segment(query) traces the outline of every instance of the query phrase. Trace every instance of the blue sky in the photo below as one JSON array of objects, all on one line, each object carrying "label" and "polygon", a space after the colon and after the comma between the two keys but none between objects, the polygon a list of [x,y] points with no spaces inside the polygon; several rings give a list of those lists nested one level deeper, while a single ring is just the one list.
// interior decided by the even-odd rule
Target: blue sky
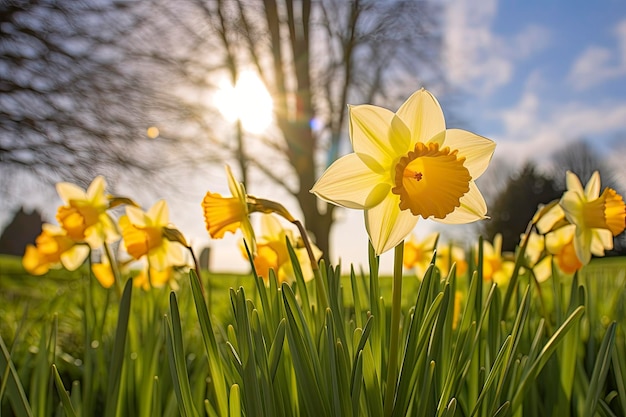
[{"label": "blue sky", "polygon": [[568,141],[584,138],[596,142],[605,150],[625,145],[626,137],[626,2],[617,0],[583,1],[548,0],[542,1],[452,0],[447,3],[445,23],[447,75],[453,86],[464,92],[464,104],[456,109],[470,129],[498,141],[497,156],[516,159],[537,158],[563,146]]}]

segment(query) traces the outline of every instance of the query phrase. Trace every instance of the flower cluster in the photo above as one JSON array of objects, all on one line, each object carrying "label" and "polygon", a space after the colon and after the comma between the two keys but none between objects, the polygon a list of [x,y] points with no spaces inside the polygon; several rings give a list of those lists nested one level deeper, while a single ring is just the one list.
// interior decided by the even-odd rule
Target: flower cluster
[{"label": "flower cluster", "polygon": [[[317,268],[317,262],[322,255],[319,249],[308,241],[308,237],[301,224],[281,205],[273,201],[257,198],[246,193],[244,185],[236,181],[228,164],[226,170],[231,197],[223,197],[219,194],[208,191],[201,204],[208,233],[214,239],[222,238],[226,232],[235,232],[240,228],[243,233],[244,241],[241,247],[242,254],[247,258],[249,252],[257,274],[268,283],[270,270],[275,272],[278,282],[295,280],[294,268],[291,262],[288,250],[288,243],[293,248],[302,270],[305,280],[313,279],[313,270]],[[261,219],[261,232],[258,241],[250,220],[250,214],[256,212],[264,213]],[[292,231],[283,227],[276,215],[299,227],[300,238],[295,238]]]},{"label": "flower cluster", "polygon": [[[540,208],[533,221],[540,235],[530,234],[527,253],[535,265],[533,270],[538,280],[544,280],[552,274],[552,264],[556,266],[562,273],[572,274],[590,262],[592,255],[604,256],[606,250],[612,249],[614,237],[623,232],[626,226],[626,208],[623,198],[614,190],[607,187],[600,193],[601,188],[599,172],[594,172],[584,188],[576,174],[569,171],[566,174],[567,189],[560,199]],[[542,257],[537,253],[546,255]]]},{"label": "flower cluster", "polygon": [[[169,212],[166,202],[162,200],[145,212],[130,199],[117,197],[106,194],[106,180],[101,176],[97,176],[86,191],[71,183],[58,183],[56,189],[64,204],[58,208],[56,217],[60,225],[45,224],[34,245],[27,246],[22,262],[26,270],[33,275],[41,275],[55,267],[62,266],[68,270],[75,270],[86,260],[93,251],[101,251],[101,262],[93,263],[92,268],[94,275],[105,288],[111,287],[115,282],[115,268],[125,265],[113,261],[109,245],[120,240],[123,247],[133,260],[148,260],[143,270],[134,284],[146,288],[150,286],[161,286],[172,282],[172,267],[185,265],[183,249],[187,245],[182,234],[169,224]],[[126,204],[125,212],[116,223],[111,214],[111,209]]]}]

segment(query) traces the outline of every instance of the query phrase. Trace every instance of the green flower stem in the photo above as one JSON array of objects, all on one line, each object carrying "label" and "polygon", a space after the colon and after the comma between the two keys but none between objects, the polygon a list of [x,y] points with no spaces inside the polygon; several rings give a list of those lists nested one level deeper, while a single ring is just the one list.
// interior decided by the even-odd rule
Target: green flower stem
[{"label": "green flower stem", "polygon": [[[203,284],[201,277],[201,273],[199,263],[191,246],[186,246],[190,253],[193,261],[196,272],[197,279],[199,284],[199,287],[203,296],[205,296],[205,292]],[[211,306],[211,287],[210,283],[207,283],[206,297],[209,309]]]},{"label": "green flower stem", "polygon": [[397,375],[398,357],[399,349],[398,349],[400,330],[401,313],[403,260],[404,240],[395,247],[394,254],[394,270],[392,286],[392,296],[390,334],[386,384],[384,400],[384,416],[388,417],[392,415],[398,374]]},{"label": "green flower stem", "polygon": [[291,222],[296,225],[299,231],[302,238],[309,257],[310,263],[315,277],[316,289],[321,299],[322,304],[320,311],[325,311],[329,306],[329,302],[327,297],[327,293],[324,281],[317,262],[313,253],[308,236],[305,229],[300,221],[294,219]]},{"label": "green flower stem", "polygon": [[[113,256],[109,246],[106,241],[103,244],[104,250],[109,262],[110,267],[114,277],[115,282],[115,286],[118,297],[121,297],[122,293],[122,288],[121,275],[116,261]],[[91,264],[90,267],[91,270]]]}]

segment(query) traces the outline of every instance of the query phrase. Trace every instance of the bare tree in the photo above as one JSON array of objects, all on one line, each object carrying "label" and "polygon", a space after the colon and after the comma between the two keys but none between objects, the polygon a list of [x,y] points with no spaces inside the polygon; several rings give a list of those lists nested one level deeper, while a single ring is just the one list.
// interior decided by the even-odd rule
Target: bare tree
[{"label": "bare tree", "polygon": [[553,175],[557,184],[563,189],[566,189],[565,180],[565,172],[568,170],[574,172],[579,178],[583,186],[589,179],[594,171],[599,171],[602,183],[602,188],[609,187],[619,190],[620,187],[608,160],[602,157],[598,151],[586,141],[581,139],[562,147],[553,154],[552,159],[552,163]]},{"label": "bare tree", "polygon": [[[83,184],[102,172],[114,182],[133,174],[161,187],[175,168],[190,168],[221,160],[235,160],[250,189],[269,179],[294,197],[318,245],[328,257],[334,206],[321,204],[309,191],[323,170],[345,151],[347,104],[371,103],[396,108],[413,90],[431,83],[443,84],[438,68],[439,36],[438,8],[425,0],[353,0],[199,0],[142,2],[119,0],[12,0],[0,2],[0,157],[0,187],[15,173],[24,173],[50,181],[73,180]],[[223,76],[234,82],[244,69],[253,69],[265,83],[274,101],[275,128],[262,136],[246,136],[239,124],[229,131],[209,98]],[[155,126],[161,131],[157,139],[147,138],[146,128]]]},{"label": "bare tree", "polygon": [[62,1],[58,0],[1,0],[0,5],[0,156],[0,189],[7,194],[2,203],[9,204],[15,195],[17,181],[24,193],[25,178],[36,179],[47,184],[62,180],[88,183],[96,174],[105,173],[110,182],[135,178],[135,183],[162,187],[168,176],[163,174],[210,153],[200,151],[202,144],[182,143],[179,136],[167,136],[167,129],[157,138],[148,138],[147,129],[164,121],[189,120],[189,116],[176,105],[168,91],[163,89],[164,74],[136,53],[155,41],[146,38],[142,29],[151,24],[149,16],[150,9],[146,3],[111,0]]},{"label": "bare tree", "polygon": [[[442,83],[437,71],[439,46],[437,9],[427,1],[322,0],[318,1],[304,0],[190,0],[184,3],[161,3],[161,7],[178,20],[171,33],[183,37],[188,51],[182,54],[184,63],[173,65],[176,71],[186,71],[189,83],[209,88],[221,74],[233,81],[243,69],[253,69],[264,82],[273,98],[276,130],[261,137],[246,137],[238,125],[235,140],[230,148],[244,178],[254,185],[247,173],[252,170],[279,185],[297,200],[307,227],[315,237],[317,245],[328,255],[330,230],[333,222],[333,206],[321,204],[309,191],[323,170],[343,152],[346,139],[347,104],[373,103],[394,108],[413,90],[430,82]],[[159,61],[168,63],[168,58],[162,57]],[[202,60],[198,56],[212,58]]]}]

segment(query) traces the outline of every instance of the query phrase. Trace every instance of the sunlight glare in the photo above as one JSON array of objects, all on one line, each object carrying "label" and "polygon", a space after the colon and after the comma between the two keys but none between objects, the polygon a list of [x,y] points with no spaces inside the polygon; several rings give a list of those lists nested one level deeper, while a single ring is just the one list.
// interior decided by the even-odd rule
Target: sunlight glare
[{"label": "sunlight glare", "polygon": [[273,104],[271,96],[258,76],[252,72],[242,72],[239,77],[235,86],[226,80],[221,83],[215,97],[216,104],[219,110],[229,122],[234,122],[239,119],[244,129],[252,133],[260,133],[267,129],[272,122],[272,116]]}]

